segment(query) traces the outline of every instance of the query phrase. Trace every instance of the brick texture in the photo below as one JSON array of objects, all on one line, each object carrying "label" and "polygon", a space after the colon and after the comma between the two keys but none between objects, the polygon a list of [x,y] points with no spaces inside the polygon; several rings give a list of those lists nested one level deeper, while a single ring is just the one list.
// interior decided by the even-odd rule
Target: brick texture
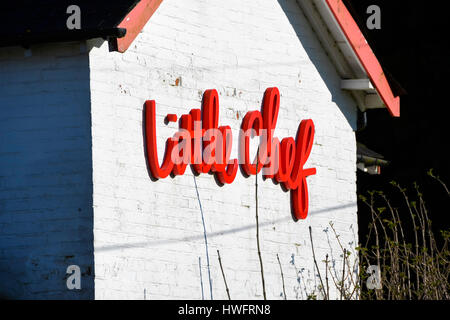
[{"label": "brick texture", "polygon": [[[18,48],[0,48],[0,295],[7,298],[192,299],[211,299],[209,275],[214,299],[226,299],[226,293],[217,257],[219,249],[232,299],[262,299],[261,277],[256,244],[255,213],[255,177],[245,178],[240,172],[233,184],[219,187],[211,175],[193,176],[189,168],[184,175],[152,182],[146,164],[143,135],[143,103],[150,98],[157,101],[158,152],[162,156],[165,140],[176,131],[176,124],[165,125],[162,120],[167,113],[186,114],[191,108],[200,108],[203,91],[214,88],[220,93],[220,124],[233,127],[233,157],[237,157],[237,134],[245,112],[260,109],[265,88],[277,86],[281,93],[281,104],[275,137],[295,136],[301,119],[313,119],[316,127],[315,141],[307,167],[317,167],[317,175],[309,177],[310,211],[308,219],[295,222],[291,219],[289,194],[270,181],[259,180],[260,241],[268,299],[282,299],[282,282],[276,254],[280,257],[288,299],[306,299],[309,294],[318,294],[319,280],[313,264],[308,228],[312,227],[315,251],[321,272],[325,274],[324,255],[329,254],[334,275],[339,281],[342,268],[342,251],[328,223],[333,222],[343,245],[350,249],[357,245],[356,170],[356,108],[354,100],[340,88],[340,79],[295,0],[219,0],[165,0],[125,54],[109,52],[107,43],[98,38],[85,44],[68,43],[33,46],[31,52]],[[72,264],[79,265],[82,271],[81,290],[66,290],[66,267]],[[202,206],[208,243],[207,255],[199,202]],[[331,297],[339,294],[331,285]]]},{"label": "brick texture", "polygon": [[[1,298],[44,299],[85,299],[94,298],[92,180],[92,157],[88,52],[79,44],[66,44],[33,46],[30,52],[20,48],[0,48],[0,294]],[[79,265],[82,275],[82,289],[70,292],[66,286],[66,268],[73,264]]]},{"label": "brick texture", "polygon": [[[308,178],[310,195],[310,214],[306,220],[295,222],[291,219],[289,194],[269,181],[259,181],[259,205],[261,245],[268,299],[282,299],[282,282],[276,255],[279,255],[285,278],[288,299],[304,299],[313,292],[318,293],[319,280],[314,270],[308,227],[312,226],[317,260],[324,276],[324,260],[327,252],[338,277],[342,264],[342,252],[328,224],[332,220],[342,243],[350,249],[357,244],[356,171],[356,147],[354,130],[356,123],[356,106],[351,97],[339,87],[340,79],[296,2],[267,0],[244,1],[200,0],[165,0],[125,54],[109,51],[106,43],[91,41],[89,49],[91,99],[95,277],[95,299],[127,298],[132,299],[202,299],[201,281],[206,299],[210,298],[207,260],[201,214],[193,177],[189,168],[184,176],[151,181],[144,156],[142,120],[144,102],[148,99],[156,99],[157,127],[160,158],[164,150],[164,141],[176,131],[176,124],[165,125],[162,120],[167,113],[185,114],[192,108],[200,108],[203,90],[216,88],[220,95],[220,124],[233,127],[233,157],[237,156],[237,132],[246,111],[260,109],[264,90],[268,87],[277,86],[281,93],[281,105],[275,137],[295,136],[298,124],[303,119],[312,118],[316,126],[316,137],[311,156],[306,167],[317,167],[317,175]],[[220,251],[232,299],[262,299],[260,271],[255,239],[255,177],[245,178],[239,173],[233,184],[219,187],[211,175],[197,176],[198,193],[203,209],[209,249],[210,269],[214,300],[227,298],[216,251]],[[336,298],[336,290],[331,289],[332,296]]]}]

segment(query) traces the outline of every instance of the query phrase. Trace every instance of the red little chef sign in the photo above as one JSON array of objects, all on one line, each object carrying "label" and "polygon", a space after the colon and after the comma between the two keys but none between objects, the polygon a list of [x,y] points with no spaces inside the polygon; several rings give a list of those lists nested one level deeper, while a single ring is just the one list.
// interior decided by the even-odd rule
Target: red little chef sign
[{"label": "red little chef sign", "polygon": [[[157,179],[165,178],[170,174],[175,176],[184,174],[189,164],[195,174],[212,173],[222,185],[232,183],[236,176],[239,165],[246,176],[255,175],[261,171],[264,178],[270,178],[276,183],[280,183],[284,190],[290,190],[292,214],[295,220],[307,218],[308,209],[308,190],[306,177],[316,174],[316,168],[305,169],[304,166],[311,152],[314,138],[314,124],[312,120],[302,120],[298,128],[296,139],[289,137],[280,140],[273,136],[277,121],[280,104],[280,94],[278,88],[266,88],[261,112],[257,110],[247,112],[243,120],[239,134],[239,146],[238,159],[230,159],[232,144],[232,132],[230,126],[219,126],[219,98],[216,90],[206,90],[203,96],[202,110],[193,108],[188,114],[182,115],[179,124],[179,129],[172,137],[167,139],[164,157],[161,166],[158,158],[156,132],[155,100],[145,102],[145,132],[147,159],[152,176]],[[252,162],[250,158],[250,139],[259,136],[259,145],[257,153]],[[179,118],[174,114],[168,114],[165,120],[169,122],[176,122]]]}]

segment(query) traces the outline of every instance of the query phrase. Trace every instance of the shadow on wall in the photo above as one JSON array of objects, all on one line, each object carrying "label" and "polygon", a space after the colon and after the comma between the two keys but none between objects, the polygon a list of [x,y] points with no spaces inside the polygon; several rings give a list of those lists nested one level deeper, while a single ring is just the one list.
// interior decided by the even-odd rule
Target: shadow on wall
[{"label": "shadow on wall", "polygon": [[[90,299],[94,297],[93,222],[92,195],[92,156],[89,78],[89,62],[87,53],[80,52],[80,44],[55,44],[33,47],[27,53],[21,48],[5,48],[0,51],[0,287],[0,298],[7,299]],[[81,290],[67,290],[66,280],[70,275],[66,273],[68,265],[79,265],[81,273]]]},{"label": "shadow on wall", "polygon": [[[204,238],[204,234],[198,234],[196,235],[179,238],[132,243],[120,245],[115,244],[102,246],[96,248],[96,252],[101,252],[123,250],[137,248],[147,248],[168,245],[176,243],[184,243],[199,240]],[[223,230],[208,233],[208,239],[229,234],[235,234],[255,229],[257,224],[249,224],[241,227],[229,229],[221,229]],[[326,214],[339,210],[356,207],[356,203],[350,203],[341,205],[312,211],[308,214],[315,216]],[[276,224],[287,223],[292,223],[292,218],[287,216],[272,221],[258,224],[261,227],[272,226]]]},{"label": "shadow on wall", "polygon": [[[303,12],[296,0],[278,0],[279,4],[297,35],[310,60],[313,64],[332,96],[331,99],[336,104],[340,111],[347,121],[350,127],[355,131],[357,127],[357,106],[350,94],[344,91],[340,87],[340,78],[335,67],[327,55],[325,50],[321,44]],[[310,28],[305,28],[305,23]],[[298,21],[302,22],[301,26]]]}]

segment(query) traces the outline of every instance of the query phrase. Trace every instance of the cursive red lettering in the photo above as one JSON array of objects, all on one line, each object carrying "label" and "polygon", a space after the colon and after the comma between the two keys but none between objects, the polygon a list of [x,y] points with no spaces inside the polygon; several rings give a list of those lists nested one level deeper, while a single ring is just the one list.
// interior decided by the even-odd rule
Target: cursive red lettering
[{"label": "cursive red lettering", "polygon": [[[261,112],[256,110],[247,112],[242,123],[239,138],[239,159],[230,159],[232,147],[232,132],[229,126],[218,126],[219,112],[219,98],[216,90],[206,90],[203,97],[202,109],[192,109],[188,114],[180,116],[179,131],[172,137],[167,139],[163,163],[159,167],[156,138],[155,109],[155,101],[147,101],[145,105],[145,134],[148,164],[153,177],[157,179],[165,178],[171,173],[175,176],[184,174],[187,167],[190,163],[194,174],[209,173],[214,173],[220,184],[230,184],[235,180],[239,165],[247,176],[258,174],[263,167],[263,178],[270,178],[279,183],[291,193],[291,209],[294,220],[305,219],[308,214],[309,205],[307,177],[316,174],[316,168],[304,168],[312,149],[314,137],[314,124],[312,120],[302,120],[298,127],[296,138],[287,137],[280,140],[272,135],[276,127],[280,104],[280,93],[276,87],[265,90]],[[250,139],[255,136],[259,137],[259,144],[256,159],[250,160]],[[169,122],[177,121],[177,116],[169,113],[166,118]]]}]

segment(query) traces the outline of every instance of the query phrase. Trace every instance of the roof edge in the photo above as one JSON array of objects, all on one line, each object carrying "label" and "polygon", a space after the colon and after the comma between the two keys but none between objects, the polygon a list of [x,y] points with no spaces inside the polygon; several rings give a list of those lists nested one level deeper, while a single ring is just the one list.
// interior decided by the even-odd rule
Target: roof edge
[{"label": "roof edge", "polygon": [[158,8],[162,1],[163,0],[141,0],[124,18],[118,25],[118,28],[125,28],[127,31],[125,36],[117,39],[117,51],[121,52],[121,53],[125,52],[144,27],[150,18]]},{"label": "roof edge", "polygon": [[86,40],[94,38],[115,38],[113,39],[124,37],[128,31],[123,28],[109,28],[107,29],[81,29],[69,30],[61,32],[54,32],[31,34],[24,34],[18,37],[16,36],[3,38],[0,43],[0,47],[19,46],[28,47],[35,44],[44,43],[65,42]]},{"label": "roof edge", "polygon": [[[323,15],[331,15],[343,35],[338,37],[345,37],[345,41],[348,44],[351,57],[351,62],[359,66],[358,69],[364,70],[376,90],[377,95],[373,95],[383,103],[393,117],[400,117],[400,97],[395,97],[379,62],[358,26],[348,10],[342,0],[318,0],[319,3],[323,3],[327,8],[330,13],[320,13]],[[162,0],[141,0],[125,17],[119,24],[117,28],[125,28],[127,31],[124,37],[116,39],[117,43],[117,51],[121,52],[125,52],[144,27],[145,25],[161,4]],[[304,2],[310,0],[300,0]]]},{"label": "roof edge", "polygon": [[400,98],[394,96],[383,70],[379,62],[361,31],[342,0],[324,0],[339,25],[347,40],[377,91],[381,99],[390,113],[394,117],[400,117]]}]

